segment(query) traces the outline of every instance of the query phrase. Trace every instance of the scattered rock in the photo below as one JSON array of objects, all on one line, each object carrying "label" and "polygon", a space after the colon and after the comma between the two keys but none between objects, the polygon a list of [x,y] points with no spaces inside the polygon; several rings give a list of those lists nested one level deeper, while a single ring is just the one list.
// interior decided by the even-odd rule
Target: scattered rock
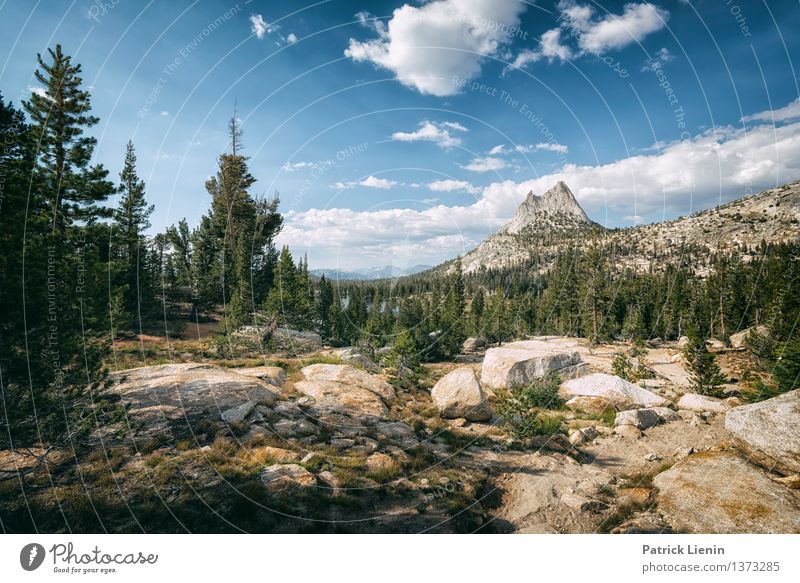
[{"label": "scattered rock", "polygon": [[398,465],[392,457],[383,453],[375,453],[366,458],[366,464],[368,471],[373,472],[390,471],[398,469]]},{"label": "scattered rock", "polygon": [[784,475],[796,474],[800,473],[800,390],[795,390],[761,402],[730,409],[726,414],[725,427],[732,434],[734,445],[752,460],[768,469]]},{"label": "scattered rock", "polygon": [[270,460],[281,462],[292,462],[297,460],[299,456],[297,452],[287,449],[269,446],[266,446],[253,451],[259,451]]},{"label": "scattered rock", "polygon": [[655,410],[651,409],[637,409],[633,410],[620,411],[616,416],[615,424],[617,427],[626,425],[634,427],[641,430],[649,428],[658,424],[661,418]]},{"label": "scattered rock", "polygon": [[763,325],[753,326],[730,336],[730,343],[733,348],[740,349],[746,348],[747,343],[747,339],[751,331],[760,336],[765,336],[769,333],[767,327]]},{"label": "scattered rock", "polygon": [[709,350],[712,350],[716,352],[724,350],[726,346],[724,342],[713,338],[709,338],[704,341]]},{"label": "scattered rock", "polygon": [[642,435],[640,430],[636,427],[632,425],[623,425],[614,427],[614,433],[628,439],[639,439]]},{"label": "scattered rock", "polygon": [[298,464],[279,464],[267,467],[261,474],[260,478],[263,485],[271,494],[286,494],[309,489],[316,486],[316,478],[308,471]]},{"label": "scattered rock", "polygon": [[225,410],[221,415],[222,420],[228,423],[242,423],[253,410],[255,406],[252,402],[247,402],[233,408]]},{"label": "scattered rock", "polygon": [[680,420],[681,418],[679,414],[675,411],[666,407],[653,407],[652,410],[658,414],[660,423],[667,423]]},{"label": "scattered rock", "polygon": [[785,487],[770,480],[766,473],[751,465],[730,451],[698,453],[685,459],[654,478],[654,484],[658,489],[657,501],[659,510],[676,530],[691,533],[749,533],[795,533],[800,531],[800,500]]},{"label": "scattered rock", "polygon": [[486,343],[485,339],[481,338],[477,338],[471,337],[464,341],[462,345],[462,352],[475,352],[485,347]]},{"label": "scattered rock", "polygon": [[701,395],[694,393],[686,393],[678,401],[677,406],[679,409],[693,411],[703,411],[715,413],[723,413],[732,407],[721,400],[711,397]]},{"label": "scattered rock", "polygon": [[305,380],[294,384],[298,392],[314,398],[316,407],[331,407],[351,414],[383,417],[389,413],[386,403],[395,397],[395,391],[389,383],[377,376],[347,365],[313,364],[302,369]]},{"label": "scattered rock", "polygon": [[162,433],[172,421],[218,418],[224,413],[231,420],[245,417],[255,405],[274,406],[277,396],[273,387],[260,379],[239,374],[233,370],[211,364],[184,363],[142,367],[111,374],[111,379],[115,384],[107,392],[118,395],[123,403],[128,406],[128,413],[134,420],[142,422],[146,434]]},{"label": "scattered rock", "polygon": [[601,415],[607,411],[615,409],[614,405],[606,398],[598,396],[577,396],[568,400],[565,405],[571,410],[584,413],[590,415]]},{"label": "scattered rock", "polygon": [[271,345],[278,349],[305,352],[322,348],[322,340],[320,335],[309,331],[300,331],[287,328],[277,328],[272,333],[269,339]]},{"label": "scattered rock", "polygon": [[569,437],[569,440],[571,444],[576,446],[591,442],[599,436],[600,434],[595,427],[587,427],[585,428],[576,430],[571,433]]},{"label": "scattered rock", "polygon": [[608,400],[620,411],[642,407],[664,406],[668,401],[658,395],[616,376],[602,373],[597,373],[564,382],[559,389],[559,393],[563,398],[568,399],[579,396],[589,396],[602,397]]},{"label": "scattered rock", "polygon": [[652,453],[647,454],[644,459],[649,462],[655,462],[661,460],[662,458],[660,455],[654,452],[650,452]]},{"label": "scattered rock", "polygon": [[378,372],[381,370],[376,363],[368,356],[364,354],[358,348],[350,347],[335,350],[331,352],[331,355],[339,359],[344,363],[371,372]]},{"label": "scattered rock", "polygon": [[486,421],[491,419],[493,415],[491,407],[472,368],[462,367],[452,371],[440,379],[432,389],[431,396],[443,418],[462,418],[472,421]]},{"label": "scattered rock", "polygon": [[562,346],[538,340],[509,343],[504,346],[487,350],[482,367],[481,382],[492,389],[508,389],[528,384],[535,378],[541,377],[550,372],[554,372],[565,378],[573,378],[588,371],[588,364],[584,363],[577,351],[568,351]]},{"label": "scattered rock", "polygon": [[286,373],[283,368],[276,366],[258,366],[254,367],[249,367],[234,369],[233,370],[239,374],[258,378],[278,388],[282,387],[286,378]]},{"label": "scattered rock", "polygon": [[299,420],[283,419],[273,425],[273,430],[280,436],[286,438],[295,438],[318,434],[319,430],[314,424],[309,421],[303,419]]}]

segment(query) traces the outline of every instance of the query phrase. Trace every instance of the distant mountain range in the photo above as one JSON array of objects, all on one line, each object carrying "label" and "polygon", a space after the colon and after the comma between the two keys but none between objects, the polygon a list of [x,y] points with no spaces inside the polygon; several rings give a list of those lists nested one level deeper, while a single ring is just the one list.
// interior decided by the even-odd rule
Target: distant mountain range
[{"label": "distant mountain range", "polygon": [[[614,250],[614,267],[639,271],[662,269],[665,265],[683,263],[701,274],[705,269],[709,257],[712,253],[756,248],[762,241],[772,243],[796,241],[800,239],[800,181],[736,200],[720,206],[670,221],[620,229],[606,229],[590,220],[564,182],[560,182],[541,196],[530,193],[519,207],[513,219],[461,259],[465,273],[474,273],[483,269],[502,270],[527,266],[541,272],[548,269],[553,259],[568,246],[581,249],[594,242]],[[435,272],[450,271],[451,261],[434,268]]]},{"label": "distant mountain range", "polygon": [[361,269],[352,271],[347,271],[331,269],[315,269],[309,271],[310,275],[317,277],[324,275],[327,279],[336,280],[373,280],[394,278],[412,275],[431,269],[431,266],[425,265],[416,265],[411,267],[405,268],[390,265],[388,266]]}]

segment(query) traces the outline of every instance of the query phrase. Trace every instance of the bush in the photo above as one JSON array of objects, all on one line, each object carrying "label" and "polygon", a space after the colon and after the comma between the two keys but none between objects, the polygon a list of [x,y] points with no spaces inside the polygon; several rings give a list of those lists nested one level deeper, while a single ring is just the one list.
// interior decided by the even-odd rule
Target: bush
[{"label": "bush", "polygon": [[535,407],[546,409],[558,409],[562,407],[564,402],[558,395],[558,390],[561,383],[561,378],[557,374],[550,372],[546,376],[536,379],[530,384],[515,390],[518,394],[518,397],[526,407],[530,408]]},{"label": "bush", "polygon": [[561,432],[561,419],[555,416],[543,414],[541,410],[559,408],[563,403],[557,394],[560,383],[560,376],[551,373],[539,379],[526,386],[498,392],[496,407],[498,413],[503,419],[503,427],[516,438],[523,439],[539,435],[550,435]]}]

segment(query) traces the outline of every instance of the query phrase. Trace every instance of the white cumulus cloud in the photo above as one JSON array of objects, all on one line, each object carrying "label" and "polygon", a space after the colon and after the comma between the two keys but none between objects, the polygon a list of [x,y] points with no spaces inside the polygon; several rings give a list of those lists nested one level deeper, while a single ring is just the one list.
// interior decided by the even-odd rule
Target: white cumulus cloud
[{"label": "white cumulus cloud", "polygon": [[520,22],[519,16],[525,8],[525,3],[515,0],[436,0],[417,6],[406,4],[394,11],[391,19],[386,24],[372,19],[365,12],[356,15],[360,22],[378,34],[378,38],[364,41],[351,38],[345,55],[358,62],[370,62],[393,73],[400,82],[424,94],[440,96],[455,95],[460,89],[459,80],[471,80],[479,74],[484,57],[498,55],[512,40]]},{"label": "white cumulus cloud", "polygon": [[431,141],[435,143],[440,147],[445,149],[461,145],[462,141],[461,139],[452,135],[449,130],[466,132],[467,128],[456,122],[445,122],[439,123],[427,121],[421,121],[418,129],[412,132],[396,132],[391,135],[392,140],[404,142]]},{"label": "white cumulus cloud", "polygon": [[743,117],[741,121],[746,122],[773,122],[773,120],[777,123],[792,120],[800,119],[800,97],[786,106],[775,110],[770,110]]},{"label": "white cumulus cloud", "polygon": [[472,159],[469,164],[465,165],[464,169],[475,172],[487,172],[500,170],[506,168],[507,164],[503,159],[491,156],[487,156],[485,157],[477,157]]},{"label": "white cumulus cloud", "polygon": [[438,192],[465,192],[473,194],[480,192],[481,189],[473,185],[468,181],[448,179],[430,182],[427,186],[431,191]]},{"label": "white cumulus cloud", "polygon": [[268,31],[269,27],[260,14],[255,15],[251,15],[249,19],[251,24],[251,32],[256,35],[259,40],[264,38],[265,35]]},{"label": "white cumulus cloud", "polygon": [[[549,62],[575,59],[587,54],[598,55],[608,51],[621,49],[633,43],[642,41],[647,35],[665,28],[670,13],[650,2],[624,4],[622,14],[605,13],[600,14],[594,5],[578,3],[574,0],[562,0],[556,5],[560,11],[559,26],[543,33],[540,38],[536,47],[519,51],[510,67],[524,68],[528,65],[545,59]],[[665,48],[666,54],[659,52],[663,63],[671,56]]]},{"label": "white cumulus cloud", "polygon": [[[314,264],[335,264],[343,258],[355,263],[351,267],[389,264],[395,253],[413,251],[415,262],[432,264],[468,251],[480,240],[509,220],[528,192],[543,193],[561,179],[567,183],[591,218],[603,224],[608,216],[614,223],[660,220],[709,208],[719,203],[800,179],[800,120],[772,125],[772,112],[761,112],[747,117],[759,123],[746,129],[723,126],[688,139],[660,146],[658,150],[604,164],[580,166],[567,164],[556,172],[525,181],[502,180],[483,188],[475,202],[467,205],[446,206],[439,204],[420,210],[410,208],[369,211],[336,208],[289,212],[278,242],[309,253]],[[788,110],[786,116],[795,115]]]},{"label": "white cumulus cloud", "polygon": [[338,190],[344,190],[353,188],[357,186],[380,189],[384,190],[388,190],[399,184],[398,182],[392,180],[380,178],[371,175],[366,178],[359,181],[345,182],[337,182],[329,186],[332,188]]}]

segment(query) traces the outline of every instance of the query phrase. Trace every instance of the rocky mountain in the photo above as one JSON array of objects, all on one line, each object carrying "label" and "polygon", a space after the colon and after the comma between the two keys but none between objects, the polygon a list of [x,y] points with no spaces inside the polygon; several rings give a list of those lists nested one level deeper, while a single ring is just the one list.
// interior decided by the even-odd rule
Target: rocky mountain
[{"label": "rocky mountain", "polygon": [[622,229],[605,229],[589,219],[566,184],[560,182],[540,197],[530,193],[518,209],[514,218],[462,259],[463,271],[470,273],[485,269],[505,269],[534,264],[544,271],[555,256],[567,245],[584,246],[590,238],[615,249],[618,259],[617,265],[642,271],[683,260],[702,274],[705,261],[711,253],[755,248],[763,241],[773,243],[800,240],[800,181],[758,193],[714,208],[669,221]]},{"label": "rocky mountain", "polygon": [[510,267],[526,261],[533,254],[555,252],[565,241],[579,237],[583,238],[593,230],[602,231],[602,227],[590,220],[575,198],[568,186],[563,182],[558,182],[555,186],[540,196],[530,193],[518,208],[514,218],[462,259],[463,270],[468,273],[477,271],[482,268],[499,269]]},{"label": "rocky mountain", "polygon": [[432,266],[424,265],[417,265],[406,268],[401,268],[397,266],[387,265],[387,266],[347,271],[332,269],[315,269],[308,272],[313,276],[320,277],[324,274],[326,278],[333,280],[373,280],[393,278],[416,274],[428,270]]}]

